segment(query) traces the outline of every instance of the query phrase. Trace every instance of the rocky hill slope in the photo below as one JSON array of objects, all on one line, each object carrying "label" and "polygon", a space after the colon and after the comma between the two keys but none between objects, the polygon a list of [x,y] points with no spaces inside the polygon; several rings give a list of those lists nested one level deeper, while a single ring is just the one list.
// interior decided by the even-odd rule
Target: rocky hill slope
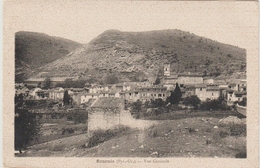
[{"label": "rocky hill slope", "polygon": [[49,72],[49,76],[79,76],[83,78],[91,77],[102,81],[107,75],[112,74],[117,75],[120,81],[124,81],[153,80],[158,74],[162,74],[163,66],[164,63],[171,63],[173,72],[194,72],[202,74],[213,75],[219,74],[226,75],[239,71],[244,71],[246,66],[246,50],[233,46],[217,42],[203,37],[197,36],[191,33],[178,30],[163,30],[143,32],[123,32],[116,30],[108,30],[95,38],[90,43],[78,48],[66,56],[55,61],[40,68],[38,72]]},{"label": "rocky hill slope", "polygon": [[22,31],[16,33],[15,36],[15,77],[16,81],[21,81],[27,77],[38,68],[44,65],[52,62],[68,54],[75,49],[81,46],[79,43],[69,40],[57,37],[48,36],[48,35],[42,33],[28,32]]}]

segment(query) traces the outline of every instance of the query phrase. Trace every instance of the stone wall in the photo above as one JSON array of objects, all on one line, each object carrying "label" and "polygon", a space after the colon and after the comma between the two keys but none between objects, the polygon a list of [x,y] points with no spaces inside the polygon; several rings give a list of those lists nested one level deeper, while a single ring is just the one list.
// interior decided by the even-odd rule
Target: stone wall
[{"label": "stone wall", "polygon": [[100,108],[94,107],[96,108],[91,108],[88,114],[88,135],[91,136],[92,132],[96,130],[101,129],[107,130],[120,124],[120,109],[118,108]]}]

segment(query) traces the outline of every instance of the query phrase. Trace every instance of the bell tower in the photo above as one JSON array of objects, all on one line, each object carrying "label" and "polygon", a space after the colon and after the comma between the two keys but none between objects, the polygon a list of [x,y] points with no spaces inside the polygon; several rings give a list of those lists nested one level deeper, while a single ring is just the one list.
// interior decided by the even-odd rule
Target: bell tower
[{"label": "bell tower", "polygon": [[164,76],[170,76],[170,64],[164,64]]}]

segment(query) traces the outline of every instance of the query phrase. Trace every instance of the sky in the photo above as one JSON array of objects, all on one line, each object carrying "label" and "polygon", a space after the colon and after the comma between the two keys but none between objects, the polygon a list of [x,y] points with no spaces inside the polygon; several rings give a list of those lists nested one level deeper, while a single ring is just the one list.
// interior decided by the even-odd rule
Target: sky
[{"label": "sky", "polygon": [[6,25],[5,29],[7,29],[14,33],[18,31],[29,31],[45,33],[52,36],[62,37],[82,43],[87,43],[94,38],[106,30],[111,29],[117,29],[121,31],[143,31],[167,29],[177,29],[190,32],[200,36],[206,37],[220,42],[229,44],[244,48],[250,48],[249,40],[254,38],[258,31],[257,18],[258,14],[257,12],[258,6],[257,2],[229,2],[213,1],[209,2],[205,1],[198,2],[184,1],[128,1],[85,1],[81,0],[73,1],[63,1],[59,0],[53,1],[41,1],[37,0],[31,1],[10,1],[4,3],[4,17]]}]

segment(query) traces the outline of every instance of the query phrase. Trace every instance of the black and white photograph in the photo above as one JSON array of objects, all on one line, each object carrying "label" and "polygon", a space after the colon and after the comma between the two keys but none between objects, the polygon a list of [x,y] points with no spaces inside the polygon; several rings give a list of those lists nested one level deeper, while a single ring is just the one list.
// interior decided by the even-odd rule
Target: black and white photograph
[{"label": "black and white photograph", "polygon": [[[249,2],[161,1],[63,1],[4,1],[4,58],[8,58],[4,68],[4,90],[7,95],[4,112],[4,128],[6,147],[14,162],[20,162],[16,159],[27,159],[27,163],[14,163],[22,167],[35,167],[38,159],[45,158],[60,159],[71,158],[90,159],[93,167],[103,165],[132,166],[145,165],[170,167],[180,162],[174,162],[174,159],[186,159],[184,164],[194,163],[199,158],[201,164],[212,165],[216,161],[223,165],[227,159],[231,159],[230,166],[236,162],[241,163],[233,167],[249,167],[257,164],[258,136],[258,41],[258,3],[253,1]],[[57,167],[57,162],[53,163],[49,162],[39,167]],[[11,167],[11,159],[6,159],[6,165]],[[77,163],[78,167],[90,165]],[[31,165],[28,162],[33,157]],[[253,152],[257,153],[252,158]],[[212,162],[206,160],[212,158]]]}]

